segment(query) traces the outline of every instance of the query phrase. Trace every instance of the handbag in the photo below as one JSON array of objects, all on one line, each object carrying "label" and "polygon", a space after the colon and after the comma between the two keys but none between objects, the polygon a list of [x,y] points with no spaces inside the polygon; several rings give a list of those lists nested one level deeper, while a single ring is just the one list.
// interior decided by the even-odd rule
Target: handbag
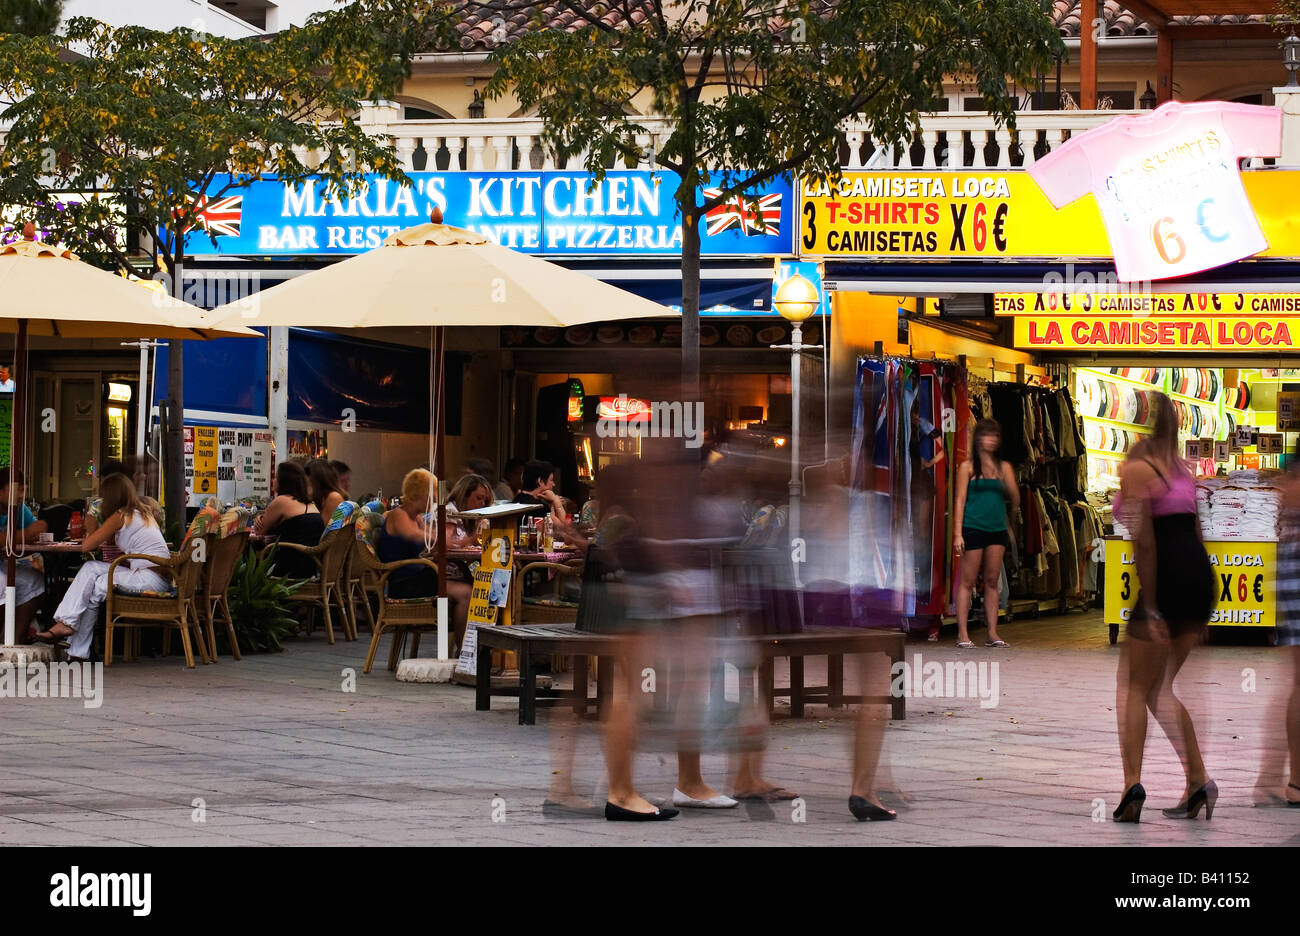
[{"label": "handbag", "polygon": [[623,630],[626,619],[626,606],[622,587],[623,571],[615,550],[611,547],[592,544],[589,548],[583,567],[581,587],[575,626],[576,630],[591,633],[614,632]]}]

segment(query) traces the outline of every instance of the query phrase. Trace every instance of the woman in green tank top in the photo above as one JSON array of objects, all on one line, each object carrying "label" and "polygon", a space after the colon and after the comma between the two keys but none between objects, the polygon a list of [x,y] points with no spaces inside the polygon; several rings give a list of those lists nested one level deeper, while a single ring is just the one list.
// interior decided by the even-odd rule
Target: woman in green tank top
[{"label": "woman in green tank top", "polygon": [[1001,430],[997,422],[988,419],[977,422],[973,432],[970,458],[959,466],[956,487],[954,551],[959,567],[957,592],[955,599],[958,628],[958,648],[974,649],[968,631],[968,619],[973,590],[982,571],[985,616],[987,624],[986,647],[1003,648],[1009,646],[997,636],[999,600],[999,576],[1005,552],[1010,543],[1008,532],[1008,507],[1013,515],[1019,512],[1019,494],[1012,466],[1000,457]]}]

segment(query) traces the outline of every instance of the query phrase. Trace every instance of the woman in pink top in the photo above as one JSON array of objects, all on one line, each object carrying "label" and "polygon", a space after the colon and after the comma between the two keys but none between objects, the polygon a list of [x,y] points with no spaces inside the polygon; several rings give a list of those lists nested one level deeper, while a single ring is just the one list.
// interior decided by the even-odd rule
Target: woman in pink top
[{"label": "woman in pink top", "polygon": [[1140,780],[1149,711],[1156,717],[1180,757],[1188,781],[1182,803],[1163,812],[1170,818],[1196,818],[1204,805],[1209,820],[1219,791],[1206,772],[1190,715],[1173,691],[1173,682],[1193,647],[1202,640],[1214,601],[1213,575],[1197,521],[1195,481],[1178,453],[1178,423],[1172,402],[1162,394],[1153,394],[1154,433],[1132,449],[1121,474],[1121,493],[1114,506],[1132,535],[1137,576],[1141,586],[1127,629],[1118,678],[1117,715],[1126,791],[1113,817],[1119,822],[1138,822],[1146,794]]}]

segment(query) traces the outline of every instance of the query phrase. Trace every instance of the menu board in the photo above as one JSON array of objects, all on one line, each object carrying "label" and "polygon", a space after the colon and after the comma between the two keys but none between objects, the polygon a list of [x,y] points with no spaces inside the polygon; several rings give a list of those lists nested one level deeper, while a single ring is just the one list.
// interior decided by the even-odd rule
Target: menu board
[{"label": "menu board", "polygon": [[217,431],[217,495],[227,504],[249,497],[270,498],[270,472],[273,435],[266,431],[224,428]]},{"label": "menu board", "polygon": [[188,507],[200,507],[206,498],[219,494],[217,455],[217,442],[218,430],[214,427],[186,426],[184,432],[186,489],[188,493]]}]

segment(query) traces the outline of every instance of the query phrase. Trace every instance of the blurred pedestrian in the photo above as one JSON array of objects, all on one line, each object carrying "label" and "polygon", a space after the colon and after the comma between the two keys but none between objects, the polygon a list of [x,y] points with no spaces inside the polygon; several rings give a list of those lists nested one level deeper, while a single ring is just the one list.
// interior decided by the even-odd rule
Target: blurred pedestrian
[{"label": "blurred pedestrian", "polygon": [[1172,403],[1164,394],[1152,393],[1155,416],[1153,433],[1132,448],[1121,472],[1121,490],[1114,509],[1132,535],[1136,571],[1141,584],[1136,603],[1128,622],[1117,682],[1117,718],[1124,774],[1124,794],[1113,816],[1116,822],[1139,822],[1146,793],[1140,781],[1148,726],[1148,711],[1155,716],[1177,753],[1186,776],[1186,788],[1180,805],[1163,811],[1170,818],[1196,818],[1203,807],[1210,820],[1218,794],[1217,785],[1208,777],[1191,717],[1173,690],[1173,682],[1192,650],[1203,639],[1214,600],[1212,568],[1200,535],[1194,476],[1179,455],[1178,420]]},{"label": "blurred pedestrian", "polygon": [[1286,786],[1280,797],[1288,807],[1300,808],[1300,443],[1285,480],[1278,524],[1278,552],[1276,598],[1276,638],[1278,646],[1287,647],[1291,665],[1291,679],[1285,702],[1270,710],[1280,715],[1285,725],[1286,746],[1276,741],[1267,741],[1256,787],[1256,804],[1270,804],[1279,798],[1273,786],[1285,778]]}]

